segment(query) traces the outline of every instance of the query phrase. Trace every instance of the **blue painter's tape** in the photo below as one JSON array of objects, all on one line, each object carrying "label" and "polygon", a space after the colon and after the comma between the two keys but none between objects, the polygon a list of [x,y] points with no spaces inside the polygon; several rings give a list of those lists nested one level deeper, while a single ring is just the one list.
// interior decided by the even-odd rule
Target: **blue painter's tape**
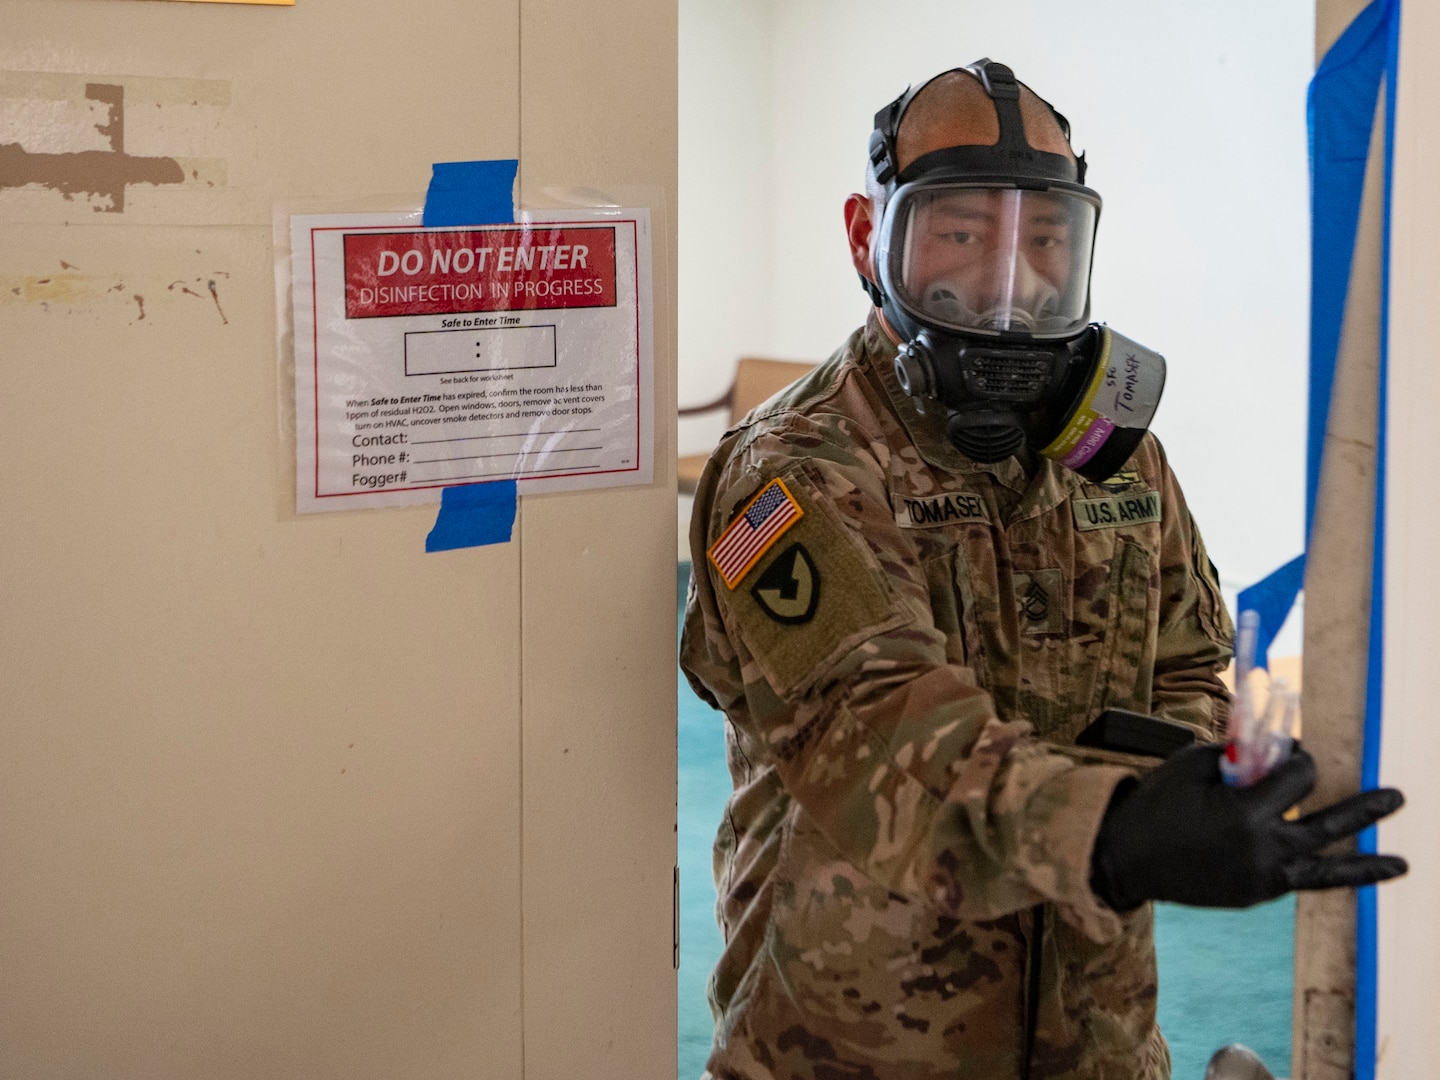
[{"label": "blue painter's tape", "polygon": [[[1383,86],[1385,94],[1384,194],[1382,231],[1376,471],[1364,733],[1361,767],[1361,789],[1377,787],[1382,733],[1384,662],[1386,515],[1388,452],[1388,395],[1390,259],[1398,60],[1402,0],[1373,0],[1356,17],[1323,58],[1311,84],[1308,101],[1312,184],[1312,265],[1310,403],[1308,431],[1305,536],[1308,544],[1313,528],[1323,450],[1376,106]],[[1378,1054],[1378,911],[1374,886],[1357,890],[1354,1079],[1375,1080]],[[1238,606],[1261,610],[1262,634],[1268,617],[1276,631],[1293,601],[1303,572],[1303,555],[1241,593]],[[1376,852],[1376,831],[1373,826],[1360,834],[1358,848],[1363,853]]]},{"label": "blue painter's tape", "polygon": [[[1384,216],[1382,234],[1377,439],[1369,653],[1367,664],[1366,707],[1361,777],[1362,790],[1378,786],[1382,732],[1385,642],[1384,635],[1387,582],[1385,575],[1388,453],[1388,395],[1390,283],[1395,131],[1401,0],[1384,0],[1380,11],[1385,42],[1383,70],[1386,100]],[[1378,1011],[1379,921],[1374,886],[1357,890],[1357,948],[1355,1080],[1375,1080],[1380,1050],[1378,1043]],[[1376,852],[1376,830],[1374,825],[1359,837],[1360,852]]]},{"label": "blue painter's tape", "polygon": [[1304,583],[1306,556],[1302,554],[1254,585],[1240,592],[1237,598],[1236,613],[1252,609],[1259,615],[1260,621],[1254,665],[1268,670],[1268,650],[1287,618]]},{"label": "blue painter's tape", "polygon": [[[434,163],[422,219],[424,227],[437,227],[509,223],[515,220],[513,191],[518,169],[518,159]],[[426,552],[431,552],[510,542],[517,505],[517,485],[514,479],[444,488],[436,522],[426,539]]]},{"label": "blue painter's tape", "polygon": [[510,542],[517,506],[517,481],[512,479],[443,488],[441,507],[434,526],[426,538],[426,552],[432,552]]},{"label": "blue painter's tape", "polygon": [[[1386,507],[1388,455],[1388,373],[1390,257],[1394,138],[1401,0],[1373,0],[1356,17],[1323,58],[1310,87],[1308,107],[1311,157],[1312,215],[1311,385],[1308,432],[1305,536],[1308,544],[1313,528],[1323,450],[1346,299],[1348,292],[1374,116],[1382,86],[1386,95],[1378,382],[1379,396],[1371,597],[1361,778],[1363,790],[1378,785],[1384,674]],[[1374,886],[1357,890],[1354,1080],[1374,1080],[1377,1066],[1377,1020],[1378,914]],[[1260,610],[1263,636],[1268,620],[1275,625],[1262,644],[1262,655],[1289,610],[1303,578],[1303,554],[1242,593],[1237,606]],[[1359,837],[1359,851],[1374,854],[1376,842],[1373,825]]]},{"label": "blue painter's tape", "polygon": [[[1312,532],[1344,310],[1348,291],[1376,104],[1382,86],[1394,87],[1399,0],[1375,0],[1359,14],[1323,58],[1309,87],[1307,109],[1311,173],[1311,276],[1310,377],[1307,446],[1305,536],[1307,547]],[[1297,574],[1303,579],[1303,555],[1242,592],[1237,609],[1253,608],[1261,613],[1260,666],[1264,666],[1265,651],[1289,613],[1300,586],[1294,583]],[[1390,150],[1387,134],[1385,221],[1389,220]],[[1388,272],[1388,257],[1382,261],[1382,274]],[[1386,333],[1386,320],[1382,318],[1381,334]]]},{"label": "blue painter's tape", "polygon": [[421,223],[426,227],[455,226],[506,223],[515,221],[513,189],[518,169],[518,159],[434,163]]}]

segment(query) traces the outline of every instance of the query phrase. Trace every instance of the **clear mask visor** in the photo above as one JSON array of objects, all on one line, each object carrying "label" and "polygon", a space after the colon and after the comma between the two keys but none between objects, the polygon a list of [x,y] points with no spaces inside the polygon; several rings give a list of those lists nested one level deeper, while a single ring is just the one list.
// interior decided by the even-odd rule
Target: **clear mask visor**
[{"label": "clear mask visor", "polygon": [[901,190],[891,205],[879,252],[898,301],[924,323],[954,330],[988,332],[1017,331],[1043,336],[1064,336],[1082,329],[1088,317],[1089,270],[1099,202],[1077,192],[1055,189],[1040,191],[956,184]]}]

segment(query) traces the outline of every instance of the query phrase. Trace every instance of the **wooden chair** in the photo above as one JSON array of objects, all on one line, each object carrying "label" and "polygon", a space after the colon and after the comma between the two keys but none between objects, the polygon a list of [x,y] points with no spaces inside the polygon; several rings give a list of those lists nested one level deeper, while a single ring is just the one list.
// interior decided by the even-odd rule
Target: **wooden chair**
[{"label": "wooden chair", "polygon": [[[723,396],[704,405],[680,408],[677,414],[683,418],[728,409],[727,426],[736,422],[752,409],[812,370],[815,365],[810,363],[747,357],[739,359],[734,380]],[[709,454],[683,455],[678,460],[678,488],[681,493],[693,493]]]}]

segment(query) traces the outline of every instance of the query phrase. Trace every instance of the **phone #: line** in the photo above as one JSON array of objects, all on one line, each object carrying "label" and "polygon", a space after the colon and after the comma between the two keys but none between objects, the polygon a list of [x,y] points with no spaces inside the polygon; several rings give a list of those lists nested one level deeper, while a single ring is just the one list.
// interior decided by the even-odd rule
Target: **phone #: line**
[{"label": "phone #: line", "polygon": [[567,452],[591,451],[605,449],[599,445],[590,447],[546,449],[529,454],[503,453],[493,454],[471,455],[438,459],[417,459],[411,463],[415,465],[429,463],[444,462],[464,460],[476,460],[485,458],[527,456],[534,456],[535,453],[552,454]]}]

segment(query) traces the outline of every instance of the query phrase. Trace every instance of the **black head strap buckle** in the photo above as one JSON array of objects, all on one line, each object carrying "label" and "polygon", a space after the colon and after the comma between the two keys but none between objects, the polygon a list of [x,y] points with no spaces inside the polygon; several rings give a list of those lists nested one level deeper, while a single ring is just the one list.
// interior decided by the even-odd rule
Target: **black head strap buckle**
[{"label": "black head strap buckle", "polygon": [[888,184],[896,173],[895,156],[892,139],[883,132],[877,125],[877,129],[872,132],[869,144],[869,159],[877,182],[882,185]]},{"label": "black head strap buckle", "polygon": [[878,183],[884,185],[889,183],[898,171],[898,159],[896,143],[900,121],[911,100],[921,88],[909,87],[875,114],[874,126],[869,143],[869,157]]},{"label": "black head strap buckle", "polygon": [[1019,87],[1012,69],[1005,65],[991,60],[987,57],[970,64],[963,69],[973,75],[980,81],[988,96],[995,100],[1019,100]]}]

